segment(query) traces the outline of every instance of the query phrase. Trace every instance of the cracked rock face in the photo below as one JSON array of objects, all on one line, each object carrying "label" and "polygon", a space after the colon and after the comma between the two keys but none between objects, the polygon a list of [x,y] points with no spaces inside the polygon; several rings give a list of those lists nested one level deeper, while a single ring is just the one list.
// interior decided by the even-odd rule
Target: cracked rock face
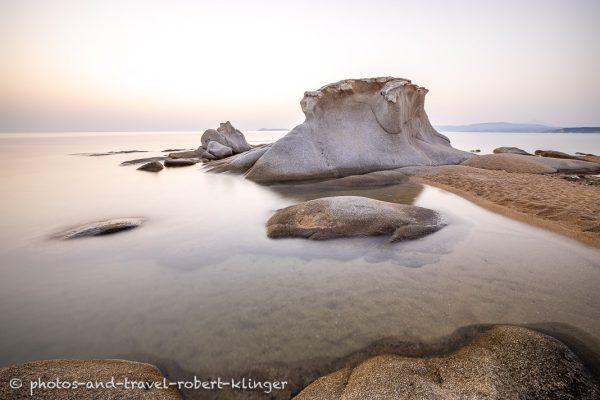
[{"label": "cracked rock face", "polygon": [[306,117],[305,121],[271,146],[247,171],[247,178],[259,182],[277,182],[298,180],[335,178],[406,166],[457,164],[472,156],[468,153],[452,148],[448,139],[433,129],[424,110],[424,101],[427,90],[401,78],[385,77],[365,79],[349,79],[325,86],[316,91],[306,92],[301,102],[302,109]]},{"label": "cracked rock face", "polygon": [[390,242],[405,240],[416,239],[441,229],[444,225],[438,213],[432,210],[420,207],[386,202],[358,196],[336,196],[312,200],[278,210],[267,222],[267,235],[272,238],[299,237],[317,240],[324,240],[345,237],[390,235]]},{"label": "cracked rock face", "polygon": [[202,149],[208,150],[209,141],[216,142],[224,146],[231,148],[233,153],[242,153],[251,149],[242,132],[233,127],[231,123],[229,121],[220,124],[219,128],[215,129],[209,129],[204,132],[201,138]]}]

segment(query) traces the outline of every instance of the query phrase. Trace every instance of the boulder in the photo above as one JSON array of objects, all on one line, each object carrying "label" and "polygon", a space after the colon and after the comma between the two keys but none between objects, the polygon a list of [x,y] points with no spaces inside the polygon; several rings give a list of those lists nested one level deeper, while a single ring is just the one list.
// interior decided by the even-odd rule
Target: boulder
[{"label": "boulder", "polygon": [[99,236],[106,235],[129,230],[139,227],[144,222],[144,218],[116,218],[107,220],[93,222],[71,228],[65,231],[60,232],[54,235],[55,238],[68,240],[85,237]]},{"label": "boulder", "polygon": [[233,153],[241,153],[250,150],[251,146],[247,142],[243,133],[233,127],[231,123],[229,121],[220,124],[219,128],[215,129],[209,129],[204,132],[201,139],[202,148],[208,150],[208,145],[210,141],[216,142],[228,147],[231,148]]},{"label": "boulder", "polygon": [[231,172],[242,173],[248,170],[271,146],[271,144],[267,144],[258,146],[246,152],[234,155],[225,159],[216,161],[210,164],[207,171],[214,172]]},{"label": "boulder", "polygon": [[[182,398],[175,386],[171,386],[156,367],[150,364],[121,360],[108,360],[52,360],[31,362],[0,369],[0,398],[5,399],[71,400],[92,399],[147,400],[178,400]],[[31,395],[30,381],[39,385],[40,381],[51,385],[59,382],[60,386],[69,385],[61,388],[46,388],[34,387]],[[89,381],[92,385],[104,383],[105,388],[85,388]],[[74,389],[73,382],[83,383]],[[165,388],[156,386],[165,384],[170,385]],[[128,388],[124,388],[124,383],[127,378]],[[105,387],[110,385],[114,380],[114,387]],[[138,387],[143,384],[147,387]]]},{"label": "boulder", "polygon": [[430,165],[457,164],[474,155],[451,147],[449,139],[433,129],[424,110],[424,101],[427,90],[401,78],[383,77],[384,78],[350,79],[325,86],[316,91],[306,92],[301,102],[302,109],[306,117],[305,121],[271,146],[247,171],[246,178],[259,182],[278,182],[314,179],[329,179],[413,165]]},{"label": "boulder", "polygon": [[182,167],[189,166],[197,164],[200,160],[196,158],[181,158],[177,159],[169,159],[165,160],[164,165],[166,167]]},{"label": "boulder", "polygon": [[573,399],[590,400],[599,398],[600,392],[597,381],[573,352],[561,342],[549,336],[526,328],[511,326],[496,326],[454,353],[440,357],[423,358],[394,355],[381,355],[370,358],[353,367],[349,366],[316,380],[297,395],[295,400],[323,400],[385,399],[406,400],[461,399],[483,400],[492,399]]},{"label": "boulder", "polygon": [[577,156],[570,155],[566,153],[552,150],[536,150],[534,154],[542,157],[546,157],[564,159],[579,159],[579,157]]},{"label": "boulder", "polygon": [[232,155],[233,153],[232,148],[215,141],[209,141],[207,147],[208,152],[218,159],[224,158]]},{"label": "boulder", "polygon": [[493,153],[498,154],[506,153],[513,154],[526,155],[530,156],[533,155],[519,148],[513,147],[500,147],[493,150]]},{"label": "boulder", "polygon": [[152,172],[158,172],[162,170],[164,168],[161,162],[157,161],[154,161],[147,163],[136,169],[138,170]]},{"label": "boulder", "polygon": [[440,229],[444,226],[438,213],[429,209],[413,206],[386,202],[358,196],[337,196],[317,199],[308,201],[279,210],[267,221],[267,235],[271,238],[298,237],[319,240],[331,239],[343,237],[364,236],[391,235],[390,242],[418,238],[434,232]]}]

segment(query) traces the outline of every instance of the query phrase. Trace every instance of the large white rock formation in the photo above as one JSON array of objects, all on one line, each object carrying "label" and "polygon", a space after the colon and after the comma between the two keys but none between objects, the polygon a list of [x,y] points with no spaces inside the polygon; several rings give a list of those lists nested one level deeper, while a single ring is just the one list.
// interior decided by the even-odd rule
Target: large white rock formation
[{"label": "large white rock formation", "polygon": [[[257,159],[247,171],[247,178],[260,182],[271,182],[314,179],[335,178],[407,166],[457,164],[472,156],[468,153],[452,148],[448,139],[433,129],[424,110],[424,102],[427,89],[417,86],[407,79],[389,77],[356,79],[345,80],[325,86],[316,91],[306,92],[301,102],[302,109],[306,117],[305,121],[275,143],[257,158],[246,153],[243,164],[253,157]],[[214,166],[219,170],[227,169],[227,163],[235,163],[237,155],[223,164]]]}]

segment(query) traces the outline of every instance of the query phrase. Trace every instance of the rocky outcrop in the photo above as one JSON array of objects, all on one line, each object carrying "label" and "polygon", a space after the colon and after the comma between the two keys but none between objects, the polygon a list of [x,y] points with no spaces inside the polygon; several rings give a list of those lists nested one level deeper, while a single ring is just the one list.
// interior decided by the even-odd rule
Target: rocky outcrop
[{"label": "rocky outcrop", "polygon": [[514,154],[488,154],[464,161],[462,164],[477,168],[496,170],[503,170],[507,172],[520,173],[554,173],[558,172],[577,173],[589,173],[600,172],[600,164],[587,161],[566,159],[526,156]]},{"label": "rocky outcrop", "polygon": [[302,109],[306,117],[305,121],[271,146],[247,171],[247,178],[260,182],[277,182],[312,179],[328,179],[414,165],[430,165],[457,164],[474,155],[452,148],[448,139],[433,129],[424,110],[424,101],[427,90],[401,78],[384,77],[364,79],[349,79],[325,86],[316,91],[306,92],[301,102]]},{"label": "rocky outcrop", "polygon": [[579,157],[577,156],[570,155],[566,153],[552,150],[536,150],[534,154],[542,157],[546,157],[564,159],[579,159]]},{"label": "rocky outcrop", "polygon": [[[31,362],[0,369],[0,398],[5,399],[73,400],[92,399],[148,400],[180,400],[181,396],[175,387],[170,384],[155,366],[149,364],[122,360],[50,360]],[[104,383],[104,387],[92,388],[85,387],[89,381],[92,385]],[[30,382],[35,383],[37,387],[30,388]],[[46,388],[40,387],[42,382],[47,384]],[[60,382],[60,389],[53,386]],[[124,382],[127,378],[128,383],[127,389]],[[109,383],[114,381],[114,386]]]},{"label": "rocky outcrop", "polygon": [[338,196],[322,198],[301,203],[277,211],[267,222],[267,235],[272,238],[299,237],[320,240],[357,236],[368,236],[391,235],[391,242],[418,238],[441,229],[444,225],[439,214],[432,210],[420,207],[391,203],[358,196]]},{"label": "rocky outcrop", "polygon": [[162,161],[167,159],[167,157],[149,157],[147,158],[135,159],[122,162],[120,165],[123,166],[133,165],[147,163],[155,161]]},{"label": "rocky outcrop", "polygon": [[219,143],[224,146],[231,148],[234,154],[241,153],[250,150],[251,147],[246,140],[243,133],[233,127],[231,123],[229,121],[220,124],[219,128],[215,129],[209,129],[204,132],[201,138],[202,149],[203,147],[207,151],[209,142],[211,141]]},{"label": "rocky outcrop", "polygon": [[195,158],[180,158],[178,159],[169,159],[165,160],[164,165],[166,167],[182,167],[191,166],[196,164],[202,160]]},{"label": "rocky outcrop", "polygon": [[215,141],[209,141],[207,147],[207,151],[211,154],[218,159],[219,159],[231,156],[233,153],[233,151],[231,147],[227,146]]},{"label": "rocky outcrop", "polygon": [[511,154],[528,155],[530,156],[533,155],[519,148],[513,147],[500,147],[493,150],[493,153],[498,154],[507,153]]},{"label": "rocky outcrop", "polygon": [[85,237],[99,236],[111,234],[129,230],[139,227],[144,222],[144,218],[116,218],[114,219],[104,220],[81,225],[56,234],[54,236],[55,238],[67,240]]},{"label": "rocky outcrop", "polygon": [[407,357],[396,355],[382,355],[371,358],[353,367],[347,367],[317,380],[302,391],[295,399],[299,400],[372,399],[418,400],[439,399],[470,399],[474,400],[503,399],[573,399],[590,400],[600,398],[598,383],[573,352],[561,342],[549,336],[524,328],[512,326],[496,326],[456,352],[443,357],[425,358]]},{"label": "rocky outcrop", "polygon": [[162,170],[164,168],[161,162],[157,161],[154,161],[147,163],[136,169],[138,170],[152,172],[158,172]]}]

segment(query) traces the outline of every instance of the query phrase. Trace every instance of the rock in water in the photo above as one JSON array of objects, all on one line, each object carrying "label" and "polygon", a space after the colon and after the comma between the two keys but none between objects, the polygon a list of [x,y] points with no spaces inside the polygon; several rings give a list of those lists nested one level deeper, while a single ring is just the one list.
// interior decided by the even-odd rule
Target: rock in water
[{"label": "rock in water", "polygon": [[598,399],[600,395],[598,384],[576,355],[560,341],[532,330],[513,326],[497,326],[483,334],[472,343],[451,354],[442,357],[428,358],[405,357],[397,355],[381,355],[368,359],[354,367],[348,367],[316,380],[294,398],[298,400],[384,399],[407,400],[460,399],[485,400],[494,399],[572,399],[587,400]]},{"label": "rock in water", "polygon": [[164,165],[166,167],[182,167],[189,166],[197,164],[197,163],[201,161],[198,159],[181,158],[177,159],[169,159],[165,160]]},{"label": "rock in water", "polygon": [[118,218],[94,222],[75,227],[55,235],[56,238],[68,240],[69,239],[106,235],[133,229],[139,226],[144,222],[144,218]]},{"label": "rock in water", "polygon": [[345,237],[362,236],[391,235],[391,242],[410,239],[415,239],[437,231],[444,226],[438,213],[429,209],[414,206],[391,203],[358,196],[338,196],[317,199],[291,206],[277,211],[267,222],[267,235],[272,238],[293,237],[298,237],[321,240]]},{"label": "rock in water", "polygon": [[224,158],[232,155],[233,153],[232,148],[215,141],[209,141],[207,147],[208,152],[214,156],[218,159]]},{"label": "rock in water", "polygon": [[506,153],[522,155],[526,155],[530,156],[533,155],[519,148],[513,147],[500,147],[493,150],[493,153],[498,154]]},{"label": "rock in water", "polygon": [[158,172],[162,170],[164,168],[161,162],[157,161],[153,161],[143,165],[136,170],[139,170],[151,172]]},{"label": "rock in water", "polygon": [[271,146],[253,165],[247,172],[247,178],[259,182],[277,182],[312,179],[328,179],[414,165],[432,165],[457,164],[474,155],[451,147],[449,139],[435,131],[429,121],[424,109],[424,101],[427,90],[401,78],[384,77],[378,78],[345,80],[325,86],[316,91],[306,92],[301,102],[302,109],[306,117],[305,121]]},{"label": "rock in water", "polygon": [[206,130],[202,136],[201,139],[202,148],[208,150],[208,145],[210,141],[219,143],[232,149],[233,153],[241,153],[250,150],[251,146],[247,142],[243,133],[233,127],[231,123],[229,121],[220,124],[220,127],[215,130],[211,129]]},{"label": "rock in water", "polygon": [[[168,379],[166,388],[158,388],[156,384],[164,384],[163,376],[156,366],[144,363],[121,360],[66,360],[58,360],[36,361],[0,369],[0,399],[10,399],[69,400],[102,399],[137,400],[180,400],[181,396],[174,386],[170,386]],[[30,392],[30,383],[39,381],[46,382],[58,382],[65,387],[56,388],[47,385],[46,389],[39,387],[33,390],[33,396]],[[87,382],[93,382],[104,383],[105,387],[93,388],[86,388]],[[74,389],[72,382],[86,382]],[[107,387],[114,377],[115,387]],[[140,387],[132,382],[144,383],[147,387]],[[18,388],[14,387],[16,381],[23,385]],[[127,388],[123,387],[126,378],[129,382]]]}]

